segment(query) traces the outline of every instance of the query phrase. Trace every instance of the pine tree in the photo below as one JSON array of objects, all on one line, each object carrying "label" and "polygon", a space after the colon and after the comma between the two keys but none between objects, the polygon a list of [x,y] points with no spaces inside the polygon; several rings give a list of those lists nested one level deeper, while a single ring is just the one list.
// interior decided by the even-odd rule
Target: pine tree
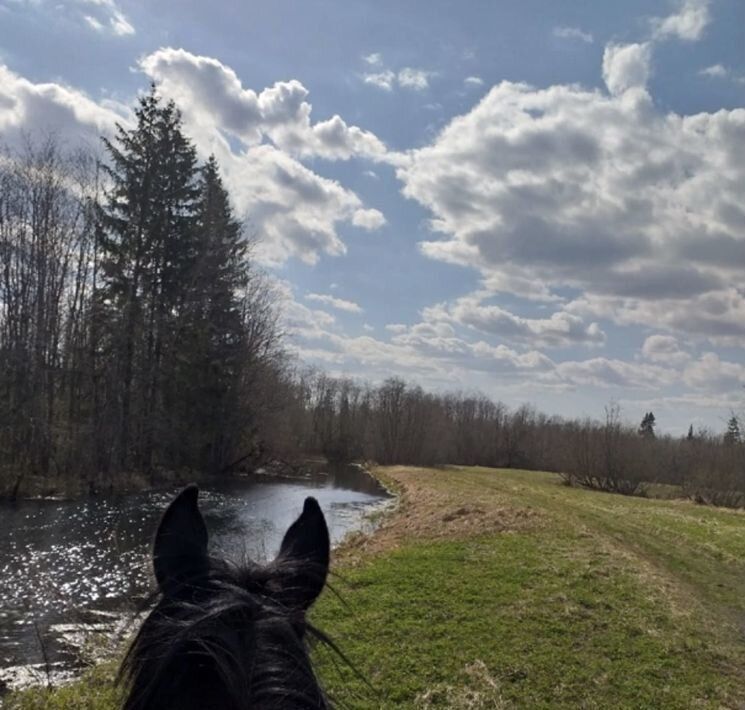
[{"label": "pine tree", "polygon": [[724,443],[731,446],[742,443],[742,437],[739,420],[736,415],[732,414],[731,418],[728,421],[727,430],[723,438]]},{"label": "pine tree", "polygon": [[243,365],[243,346],[246,334],[242,314],[241,296],[248,282],[247,245],[241,224],[235,217],[213,155],[199,172],[195,222],[191,244],[191,267],[182,287],[183,304],[182,319],[177,346],[179,353],[178,372],[172,383],[172,395],[181,413],[182,430],[176,433],[176,446],[202,468],[215,471],[220,469],[233,446],[242,404],[238,399],[238,385]]},{"label": "pine tree", "polygon": [[656,422],[654,414],[650,410],[650,412],[645,413],[638,430],[639,435],[645,438],[655,438],[655,433],[654,429]]},{"label": "pine tree", "polygon": [[103,285],[98,296],[107,313],[109,354],[112,367],[112,400],[115,404],[114,426],[118,433],[116,445],[116,464],[122,468],[133,466],[147,469],[154,465],[154,442],[167,424],[163,409],[162,384],[169,376],[182,299],[182,286],[193,260],[193,235],[196,218],[197,174],[195,149],[183,133],[180,114],[172,102],[163,104],[153,87],[135,111],[137,124],[131,131],[118,126],[115,140],[104,142],[111,162],[106,168],[111,185],[101,212]]},{"label": "pine tree", "polygon": [[692,441],[695,437],[694,432],[693,425],[691,424],[688,431],[686,438],[688,441]]}]

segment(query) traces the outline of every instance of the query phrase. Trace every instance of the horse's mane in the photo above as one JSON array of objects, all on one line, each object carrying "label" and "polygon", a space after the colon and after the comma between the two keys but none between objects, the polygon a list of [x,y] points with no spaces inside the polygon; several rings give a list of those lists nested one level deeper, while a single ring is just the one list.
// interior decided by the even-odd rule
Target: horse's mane
[{"label": "horse's mane", "polygon": [[[325,584],[328,565],[328,538],[322,514],[314,499],[286,535],[278,559],[265,566],[249,561],[237,564],[198,555],[191,561],[194,543],[183,528],[163,542],[156,537],[155,568],[161,590],[156,604],[142,624],[122,662],[119,678],[129,692],[123,710],[161,710],[190,708],[236,710],[247,708],[326,708],[330,706],[312,670],[307,639],[329,640],[307,621],[305,612]],[[304,550],[320,515],[326,550],[320,557],[310,548]],[[175,525],[183,527],[183,521],[169,522],[167,512],[160,527]],[[201,528],[193,536],[201,546]],[[167,546],[179,545],[175,552]]]}]

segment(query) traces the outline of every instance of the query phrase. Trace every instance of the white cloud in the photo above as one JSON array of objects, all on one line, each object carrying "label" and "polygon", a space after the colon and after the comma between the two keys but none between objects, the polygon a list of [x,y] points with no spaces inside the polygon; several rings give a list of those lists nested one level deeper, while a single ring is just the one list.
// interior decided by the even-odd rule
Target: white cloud
[{"label": "white cloud", "polygon": [[701,75],[711,77],[723,77],[727,76],[728,72],[726,68],[721,64],[714,64],[699,71],[698,73]]},{"label": "white cloud", "polygon": [[[244,88],[234,71],[212,58],[196,56],[182,50],[162,49],[142,59],[141,66],[151,79],[159,81],[159,91],[182,107],[186,129],[204,158],[212,152],[217,156],[239,215],[248,219],[251,230],[258,240],[256,255],[264,263],[277,265],[292,257],[314,264],[321,254],[340,255],[347,250],[337,230],[342,222],[371,230],[382,226],[386,220],[378,210],[367,209],[357,195],[337,182],[318,175],[300,162],[305,157],[344,159],[354,156],[380,158],[387,149],[373,134],[345,123],[339,116],[313,124],[307,90],[297,81],[280,82],[258,93]],[[6,144],[18,143],[23,131],[35,135],[53,132],[65,140],[84,140],[97,148],[101,135],[112,135],[116,121],[131,125],[131,110],[109,100],[95,102],[83,93],[57,83],[34,83],[0,65],[0,131]]]},{"label": "white cloud", "polygon": [[566,347],[574,345],[590,345],[597,346],[605,343],[606,336],[597,323],[586,324],[580,316],[558,310],[546,318],[529,318],[516,315],[496,305],[489,305],[482,302],[490,296],[489,292],[482,291],[457,299],[453,304],[440,304],[425,309],[423,315],[426,321],[442,321],[454,323],[514,342],[529,344],[533,347]]},{"label": "white cloud", "polygon": [[104,32],[105,28],[103,24],[93,16],[85,15],[84,18],[85,22],[93,29],[99,32]]},{"label": "white cloud", "polygon": [[553,35],[558,38],[567,39],[578,40],[589,44],[593,43],[594,39],[592,34],[584,31],[576,27],[558,26],[553,28]]},{"label": "white cloud", "polygon": [[[673,386],[685,383],[697,390],[698,394],[676,396],[689,398],[693,407],[721,407],[722,395],[707,394],[707,402],[694,403],[693,399],[702,399],[704,391],[713,387],[722,392],[745,378],[745,366],[721,361],[710,353],[695,361],[691,358],[676,360],[676,343],[663,336],[649,338],[645,348],[651,362],[629,362],[610,357],[595,357],[588,359],[557,362],[535,348],[520,350],[478,339],[469,340],[456,334],[451,322],[438,320],[434,309],[424,313],[425,320],[411,325],[392,323],[385,326],[391,338],[388,342],[370,336],[350,337],[337,330],[333,317],[323,311],[315,311],[293,301],[289,287],[289,315],[287,323],[296,352],[306,361],[337,365],[339,373],[347,375],[356,373],[375,380],[396,374],[439,389],[473,387],[474,380],[495,388],[503,396],[507,388],[520,387],[523,392],[560,392],[572,389],[607,389],[626,394],[632,390],[659,392],[658,401],[671,396],[661,394]],[[320,293],[317,301],[330,304],[330,300]],[[373,328],[365,323],[364,330],[372,333]],[[661,357],[664,351],[668,356],[667,361]]]},{"label": "white cloud", "polygon": [[645,358],[654,362],[673,364],[678,364],[686,362],[691,359],[690,354],[682,350],[678,341],[675,337],[668,335],[655,334],[646,338],[642,347],[642,353]]},{"label": "white cloud", "polygon": [[649,56],[646,44],[607,49],[603,69],[612,95],[575,86],[559,85],[541,89],[506,81],[495,87],[468,113],[453,119],[431,144],[406,154],[397,171],[405,195],[430,209],[432,236],[419,246],[428,257],[477,269],[489,290],[510,290],[546,301],[567,287],[580,294],[563,310],[585,318],[642,324],[705,337],[745,342],[745,294],[741,279],[745,264],[745,208],[742,203],[742,186],[745,182],[745,108],[683,116],[659,110],[643,86],[649,71]]},{"label": "white cloud", "polygon": [[681,0],[677,12],[664,18],[653,18],[651,22],[655,38],[662,39],[670,37],[676,37],[683,40],[692,41],[699,40],[710,20],[709,8],[710,0]]},{"label": "white cloud", "polygon": [[383,68],[382,57],[379,53],[363,57],[367,64],[377,70],[361,74],[363,82],[389,92],[396,86],[421,92],[429,87],[429,79],[435,73],[417,68],[405,67],[396,72],[388,68]]},{"label": "white cloud", "polygon": [[745,74],[738,74],[732,71],[731,69],[720,64],[714,64],[703,69],[698,72],[698,75],[710,78],[723,79],[729,79],[740,84],[745,84]]},{"label": "white cloud", "polygon": [[[244,87],[234,71],[214,58],[194,55],[182,49],[163,48],[140,60],[140,68],[158,84],[159,91],[182,107],[186,127],[203,156],[215,152],[224,171],[227,184],[241,214],[246,214],[259,240],[257,255],[263,262],[277,265],[295,256],[308,263],[316,263],[320,254],[341,255],[347,250],[337,231],[337,224],[346,222],[371,231],[385,224],[385,218],[378,210],[366,209],[357,196],[337,182],[320,176],[302,164],[302,159],[317,157],[332,160],[343,160],[356,156],[379,159],[386,155],[386,147],[375,135],[356,126],[350,126],[339,116],[313,123],[307,89],[297,80],[278,82],[258,93]],[[226,136],[239,140],[240,148],[231,145]]]},{"label": "white cloud", "polygon": [[611,43],[606,45],[603,56],[603,78],[606,85],[611,94],[618,95],[632,88],[645,89],[650,74],[651,56],[651,49],[649,43],[620,45]]},{"label": "white cloud", "polygon": [[697,389],[716,392],[729,393],[741,392],[745,384],[745,364],[732,362],[722,361],[717,353],[707,352],[698,360],[687,366],[684,372],[684,379],[687,384]]},{"label": "white cloud", "polygon": [[352,220],[352,225],[369,230],[374,230],[378,229],[386,224],[386,220],[384,215],[379,210],[370,208],[371,209],[358,209],[353,213]]},{"label": "white cloud", "polygon": [[383,70],[385,71],[371,73],[367,73],[362,76],[364,83],[366,83],[387,91],[391,91],[393,87],[396,77],[395,73],[390,70]]},{"label": "white cloud", "polygon": [[352,301],[339,298],[325,294],[311,293],[305,296],[306,300],[319,302],[332,307],[336,309],[351,313],[362,313],[363,309],[356,303]]},{"label": "white cloud", "polygon": [[307,101],[308,91],[298,80],[278,82],[258,93],[244,88],[234,71],[214,58],[195,55],[182,49],[162,48],[140,60],[140,68],[158,84],[160,92],[177,102],[190,122],[229,133],[250,145],[257,145],[267,138],[284,152],[301,157],[320,157],[328,159],[347,159],[355,155],[379,157],[386,153],[385,145],[372,133],[348,124],[337,115],[315,124],[311,121],[312,105]]},{"label": "white cloud", "polygon": [[101,135],[112,135],[117,120],[126,124],[129,117],[127,109],[112,102],[106,108],[100,105],[78,90],[56,83],[34,83],[13,72],[4,65],[0,65],[0,133],[5,143],[13,144],[19,142],[22,132],[34,136],[49,134],[57,135],[64,139],[83,140],[93,147],[98,146]]},{"label": "white cloud", "polygon": [[113,0],[77,0],[77,4],[81,7],[86,23],[95,30],[102,33],[110,33],[119,36],[135,35],[135,29],[128,19]]},{"label": "white cloud", "polygon": [[477,76],[469,76],[464,79],[464,85],[475,87],[482,86],[484,83],[483,79]]},{"label": "white cloud", "polygon": [[397,77],[399,85],[405,88],[409,88],[419,91],[426,89],[429,85],[429,78],[432,73],[419,69],[407,67],[399,70]]},{"label": "white cloud", "polygon": [[582,361],[567,361],[559,363],[556,367],[556,372],[561,379],[574,385],[598,387],[616,387],[624,389],[658,389],[662,386],[669,385],[676,381],[676,373],[672,370],[657,365],[629,362],[612,358],[598,357]]},{"label": "white cloud", "polygon": [[316,263],[321,254],[340,255],[346,253],[346,247],[337,232],[338,222],[353,222],[355,213],[364,208],[359,198],[337,182],[321,177],[284,152],[270,145],[252,146],[239,153],[234,153],[225,145],[215,145],[204,139],[202,153],[215,152],[225,175],[226,181],[239,212],[247,216],[252,230],[259,239],[256,252],[258,258],[266,264],[279,265],[294,256],[310,264]]},{"label": "white cloud", "polygon": [[[681,281],[679,298],[654,298],[654,288],[646,297],[634,298],[587,294],[567,304],[566,310],[588,318],[610,319],[622,325],[643,325],[657,328],[661,327],[723,345],[740,346],[745,342],[745,293],[734,287],[718,289],[698,294],[686,294],[685,272],[680,272]],[[695,281],[695,271],[688,274]],[[736,271],[737,266],[733,265],[732,272]]]},{"label": "white cloud", "polygon": [[121,37],[127,37],[135,34],[135,28],[114,0],[11,0],[5,3],[0,2],[0,11],[17,11],[27,13],[35,10],[38,14],[35,20],[55,24],[60,32],[69,31],[69,23],[83,25],[100,34]]}]

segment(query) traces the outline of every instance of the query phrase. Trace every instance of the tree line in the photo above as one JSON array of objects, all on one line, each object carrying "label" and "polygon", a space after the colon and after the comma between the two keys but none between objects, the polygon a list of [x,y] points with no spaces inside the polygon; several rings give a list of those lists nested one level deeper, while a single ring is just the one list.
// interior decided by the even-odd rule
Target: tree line
[{"label": "tree line", "polygon": [[649,494],[651,484],[680,487],[689,497],[702,502],[736,506],[745,506],[745,448],[737,416],[733,414],[722,437],[704,429],[694,433],[692,426],[686,437],[660,436],[655,433],[656,420],[653,412],[646,412],[639,427],[624,422],[619,405],[609,404],[602,419],[569,419],[547,415],[526,404],[514,409],[479,394],[450,393],[434,394],[394,377],[377,386],[327,376],[323,372],[307,371],[296,376],[286,408],[292,425],[285,436],[279,431],[276,450],[317,453],[334,460],[369,460],[384,464],[406,464],[425,465],[454,464],[552,471],[560,473],[567,484],[626,494]]},{"label": "tree line", "polygon": [[481,395],[434,394],[395,378],[374,386],[298,368],[285,351],[272,284],[253,263],[247,230],[234,212],[214,156],[201,164],[175,104],[161,100],[154,88],[137,105],[133,128],[119,127],[114,137],[103,141],[103,160],[84,150],[69,150],[51,138],[0,153],[0,496],[57,491],[83,492],[144,486],[257,466],[273,459],[293,461],[312,453],[337,461],[365,460],[388,464],[461,464],[559,471],[568,483],[624,493],[638,493],[651,483],[680,486],[699,501],[745,505],[745,448],[734,414],[723,437],[691,429],[684,439],[655,435],[655,414],[646,412],[638,428],[625,424],[616,405],[607,408],[603,420],[568,420],[544,414],[527,405],[513,410]]}]

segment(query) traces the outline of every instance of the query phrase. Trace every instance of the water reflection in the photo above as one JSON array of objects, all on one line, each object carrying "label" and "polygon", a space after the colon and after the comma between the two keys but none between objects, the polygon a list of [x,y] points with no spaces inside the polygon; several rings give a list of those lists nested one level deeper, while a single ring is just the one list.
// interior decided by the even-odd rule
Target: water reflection
[{"label": "water reflection", "polygon": [[[0,667],[41,662],[39,635],[57,624],[89,618],[91,613],[135,608],[151,589],[149,551],[157,521],[176,490],[75,501],[22,501],[15,504],[0,503]],[[387,495],[375,479],[357,467],[328,468],[297,478],[258,475],[224,482],[200,493],[200,505],[212,537],[210,543],[215,554],[236,558],[246,554],[258,560],[275,556],[285,530],[300,512],[306,495],[315,495],[325,513],[333,542],[337,542],[349,531],[360,526],[367,508]],[[65,647],[53,638],[47,638],[47,652],[54,660],[65,659]]]}]

